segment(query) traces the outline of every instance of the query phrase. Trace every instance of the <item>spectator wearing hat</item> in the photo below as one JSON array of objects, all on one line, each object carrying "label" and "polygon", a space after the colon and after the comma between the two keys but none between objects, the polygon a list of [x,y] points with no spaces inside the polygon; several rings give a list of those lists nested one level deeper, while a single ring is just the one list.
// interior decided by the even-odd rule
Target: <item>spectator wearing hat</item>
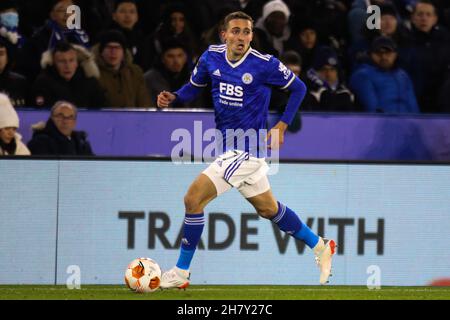
[{"label": "spectator wearing hat", "polygon": [[393,113],[419,113],[419,107],[417,103],[412,83],[407,73],[396,64],[397,56],[397,47],[395,43],[392,39],[383,36],[373,40],[370,51],[371,63],[363,64],[352,74],[350,81],[350,88],[355,93],[357,100],[362,106],[365,111],[370,112]]},{"label": "spectator wearing hat", "polygon": [[26,41],[24,45],[19,51],[17,66],[17,71],[27,77],[30,82],[34,81],[41,71],[40,63],[42,54],[49,49],[52,49],[57,43],[62,41],[80,45],[85,47],[89,47],[89,35],[82,29],[68,29],[67,22],[69,15],[66,8],[74,4],[73,0],[51,0],[48,8],[49,18],[42,27],[37,30],[30,39]]},{"label": "spectator wearing hat", "polygon": [[32,126],[33,132],[32,138],[28,143],[28,147],[33,155],[85,155],[89,156],[94,155],[90,144],[87,138],[86,132],[82,131],[76,131],[77,119],[78,112],[75,105],[66,101],[58,101],[53,106],[50,112],[50,118],[45,122],[40,122]]},{"label": "spectator wearing hat", "polygon": [[98,80],[100,73],[92,53],[82,46],[70,44],[66,42],[60,42],[51,50],[46,51],[42,56],[41,65],[43,70],[34,83],[32,89],[32,95],[31,104],[38,107],[49,107],[61,99],[75,104],[83,108],[90,108],[94,109],[106,107],[106,99],[103,91],[99,84]]},{"label": "spectator wearing hat", "polygon": [[10,59],[11,55],[11,46],[6,39],[0,37],[0,92],[6,93],[9,97],[12,104],[16,107],[22,107],[27,105],[28,101],[29,89],[30,85],[25,77],[17,73],[11,71],[11,67],[12,63]]},{"label": "spectator wearing hat", "polygon": [[402,64],[410,75],[414,85],[422,113],[431,113],[438,112],[437,99],[439,89],[445,81],[446,68],[450,61],[450,36],[447,30],[438,24],[438,14],[434,5],[431,1],[421,0],[415,4],[411,17],[412,28],[410,34],[412,41],[411,49],[412,53],[409,57],[400,56]]},{"label": "spectator wearing hat", "polygon": [[336,112],[352,112],[359,111],[355,104],[355,99],[353,94],[346,86],[341,79],[342,78],[338,56],[334,49],[330,47],[319,47],[312,68],[307,71],[307,85],[309,89],[307,96],[304,103],[304,110],[313,111]]},{"label": "spectator wearing hat", "polygon": [[108,106],[114,108],[147,108],[151,106],[150,97],[145,84],[144,76],[142,70],[138,65],[134,64],[131,52],[127,48],[125,36],[120,31],[114,30],[110,30],[100,35],[99,42],[93,49],[97,64],[100,70],[100,76],[99,81],[101,86],[105,92]]},{"label": "spectator wearing hat", "polygon": [[[144,76],[151,99],[151,107],[157,107],[157,97],[160,92],[165,91],[174,92],[190,79],[190,69],[187,62],[188,57],[184,45],[175,39],[170,40],[172,41],[166,41],[158,64],[153,68],[146,72]],[[175,108],[182,107],[202,107],[202,103],[200,98],[198,98],[193,101],[188,103],[176,103],[171,106]]]},{"label": "spectator wearing hat", "polygon": [[19,127],[19,118],[8,96],[0,92],[0,156],[9,155],[30,155],[30,151],[28,149],[21,140],[21,135],[16,131]]},{"label": "spectator wearing hat", "polygon": [[291,30],[288,23],[291,12],[287,5],[281,0],[273,0],[268,2],[264,5],[262,17],[256,22],[254,30],[255,37],[257,38],[259,46],[257,49],[272,55],[279,57],[286,49],[286,44],[291,35]]},{"label": "spectator wearing hat", "polygon": [[140,53],[143,43],[144,38],[144,34],[138,25],[139,17],[137,5],[135,0],[116,0],[114,6],[114,10],[112,14],[112,23],[110,29],[121,31],[124,35],[126,39],[127,43],[127,48],[132,52],[134,64],[139,60],[136,58]]}]

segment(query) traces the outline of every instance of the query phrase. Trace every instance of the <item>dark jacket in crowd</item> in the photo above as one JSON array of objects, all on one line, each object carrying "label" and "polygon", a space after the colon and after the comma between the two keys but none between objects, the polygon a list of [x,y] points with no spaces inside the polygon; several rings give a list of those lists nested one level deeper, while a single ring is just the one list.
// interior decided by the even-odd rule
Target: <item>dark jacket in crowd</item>
[{"label": "dark jacket in crowd", "polygon": [[41,65],[44,69],[33,84],[31,97],[32,97],[31,104],[35,106],[52,106],[56,101],[63,100],[73,103],[80,108],[86,108],[95,109],[102,108],[107,106],[107,101],[104,92],[97,79],[101,76],[95,61],[94,55],[81,46],[75,45],[74,47],[77,53],[77,57],[79,65],[77,70],[73,77],[68,81],[60,76],[54,66],[53,56],[50,50],[45,52],[42,56]]},{"label": "dark jacket in crowd", "polygon": [[106,107],[106,99],[100,86],[97,80],[93,78],[87,78],[79,68],[77,70],[72,79],[68,81],[62,78],[56,71],[54,67],[50,67],[39,75],[34,84],[32,90],[32,95],[33,99],[32,104],[39,107],[49,107],[59,100],[64,100],[72,103],[81,108],[97,109],[99,108]]},{"label": "dark jacket in crowd", "polygon": [[[160,61],[156,67],[151,69],[144,74],[144,78],[150,95],[151,103],[151,107],[157,107],[157,97],[159,93],[163,91],[167,91],[172,92],[177,90],[183,86],[187,82],[189,82],[190,76],[190,71],[187,63],[180,73],[174,73],[166,69]],[[184,103],[175,103],[172,107],[203,107],[201,98],[200,97],[190,102]]]},{"label": "dark jacket in crowd", "polygon": [[55,22],[48,20],[44,25],[35,32],[31,38],[26,41],[24,46],[19,50],[17,64],[15,70],[27,77],[29,81],[33,82],[41,71],[40,63],[42,54],[49,49],[52,49],[56,43],[57,39],[56,35],[59,35],[63,38],[59,41],[65,41],[87,47],[89,44],[89,39],[86,33],[82,30],[74,30],[69,32],[61,33],[57,32],[55,25]]},{"label": "dark jacket in crowd", "polygon": [[33,136],[27,145],[32,155],[94,155],[90,144],[87,138],[87,134],[83,131],[73,131],[71,135],[70,139],[59,132],[52,119],[49,119],[45,125],[45,127],[43,122],[40,126],[35,126]]},{"label": "dark jacket in crowd", "polygon": [[23,107],[28,105],[29,99],[29,90],[30,86],[26,78],[19,74],[12,72],[8,70],[4,70],[4,72],[0,74],[0,91],[8,95],[14,107]]},{"label": "dark jacket in crowd", "polygon": [[308,92],[303,103],[303,110],[306,111],[335,112],[354,112],[361,111],[355,103],[355,98],[353,93],[349,90],[345,84],[340,81],[335,87],[332,87],[320,79],[317,73],[313,68],[307,71],[307,82]]},{"label": "dark jacket in crowd", "polygon": [[450,101],[449,97],[450,89],[450,74],[449,74],[447,79],[441,88],[438,97],[437,105],[438,109],[439,112],[444,113],[450,114]]},{"label": "dark jacket in crowd", "polygon": [[411,48],[411,55],[406,59],[400,55],[401,63],[411,77],[421,110],[424,113],[437,112],[437,90],[441,87],[445,77],[446,68],[450,61],[449,33],[444,29],[436,25],[429,33],[425,33],[418,30],[413,27],[411,34],[412,43]]}]

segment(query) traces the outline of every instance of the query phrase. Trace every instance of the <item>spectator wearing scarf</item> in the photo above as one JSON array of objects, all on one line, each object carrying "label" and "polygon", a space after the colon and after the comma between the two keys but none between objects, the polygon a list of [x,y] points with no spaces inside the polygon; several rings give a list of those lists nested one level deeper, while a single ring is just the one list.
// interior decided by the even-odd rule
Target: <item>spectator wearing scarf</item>
[{"label": "spectator wearing scarf", "polygon": [[67,8],[75,3],[71,0],[52,0],[49,9],[49,18],[43,26],[37,30],[31,38],[25,44],[19,54],[17,67],[17,71],[26,76],[30,82],[34,81],[37,76],[41,71],[40,63],[42,54],[46,51],[55,47],[56,43],[63,41],[89,48],[89,37],[83,29],[69,29],[67,26],[67,20],[70,16],[67,12]]}]

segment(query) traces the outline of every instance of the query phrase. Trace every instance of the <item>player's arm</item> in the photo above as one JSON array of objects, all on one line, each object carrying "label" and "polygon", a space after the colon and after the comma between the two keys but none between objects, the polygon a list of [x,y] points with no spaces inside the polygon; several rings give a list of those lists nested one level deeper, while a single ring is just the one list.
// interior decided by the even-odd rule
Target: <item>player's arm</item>
[{"label": "player's arm", "polygon": [[188,102],[194,100],[201,91],[202,87],[197,87],[191,84],[192,83],[188,83],[178,90],[179,91],[173,92],[163,91],[158,95],[157,100],[157,106],[160,108],[167,108],[171,104],[175,102],[182,102],[180,103]]},{"label": "player's arm", "polygon": [[157,106],[160,108],[164,108],[169,107],[170,103],[179,102],[183,103],[191,101],[195,99],[204,87],[206,87],[209,81],[209,75],[207,67],[207,63],[208,51],[203,53],[193,71],[190,78],[190,81],[183,86],[176,92],[170,92],[164,91],[159,94],[157,100]]},{"label": "player's arm", "polygon": [[267,77],[266,83],[270,85],[274,85],[279,87],[284,90],[288,89],[291,93],[284,112],[280,120],[268,133],[267,140],[275,135],[276,135],[277,139],[270,139],[270,147],[274,148],[284,143],[284,133],[293,120],[306,94],[306,85],[297,76],[275,57],[273,57],[266,63]]},{"label": "player's arm", "polygon": [[[295,74],[292,81],[287,88],[291,93],[287,104],[284,112],[279,122],[270,130],[268,134],[267,139],[271,138],[269,147],[273,149],[277,148],[284,143],[284,135],[287,128],[292,122],[306,94],[307,89],[305,83],[298,78]],[[272,138],[276,134],[278,138]]]}]

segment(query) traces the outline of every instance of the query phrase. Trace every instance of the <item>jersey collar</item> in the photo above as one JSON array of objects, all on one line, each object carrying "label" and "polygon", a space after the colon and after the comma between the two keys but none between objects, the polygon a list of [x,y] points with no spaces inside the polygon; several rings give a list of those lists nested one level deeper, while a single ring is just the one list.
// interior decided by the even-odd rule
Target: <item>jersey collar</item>
[{"label": "jersey collar", "polygon": [[234,63],[230,62],[228,59],[227,54],[227,50],[224,51],[226,61],[232,68],[236,68],[237,67],[245,61],[245,60],[252,50],[253,49],[249,46],[248,50],[247,51],[240,60],[239,60]]}]

